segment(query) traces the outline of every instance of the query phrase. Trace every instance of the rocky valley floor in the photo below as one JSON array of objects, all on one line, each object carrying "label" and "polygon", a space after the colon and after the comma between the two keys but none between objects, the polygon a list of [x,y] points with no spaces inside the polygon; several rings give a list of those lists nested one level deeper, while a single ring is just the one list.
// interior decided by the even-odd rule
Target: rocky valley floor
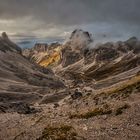
[{"label": "rocky valley floor", "polygon": [[56,104],[52,103],[45,105],[37,105],[34,107],[42,111],[34,114],[26,114],[10,113],[0,114],[0,140],[33,140],[37,139],[41,140],[58,139],[68,139],[85,140],[83,139],[92,140],[102,140],[102,139],[106,140],[110,139],[115,140],[120,140],[120,139],[124,140],[128,139],[133,140],[140,140],[140,95],[139,97],[140,89],[140,85],[136,83],[136,85],[132,88],[135,88],[135,92],[131,91],[130,86],[117,92],[116,91],[112,92],[108,91],[104,93],[99,93],[97,94],[90,91],[83,93],[81,97],[79,96],[75,100],[70,96],[60,101]]}]

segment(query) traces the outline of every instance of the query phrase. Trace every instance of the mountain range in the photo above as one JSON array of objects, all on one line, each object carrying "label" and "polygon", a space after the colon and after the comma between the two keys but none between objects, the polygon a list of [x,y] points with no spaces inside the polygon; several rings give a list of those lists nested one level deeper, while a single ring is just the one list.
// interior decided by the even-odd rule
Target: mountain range
[{"label": "mountain range", "polygon": [[92,140],[125,139],[136,140],[140,139],[139,127],[140,125],[140,58],[140,42],[135,36],[125,41],[111,42],[94,44],[94,36],[88,32],[80,29],[76,29],[71,34],[68,40],[66,40],[63,44],[57,42],[50,44],[37,43],[34,47],[26,49],[22,49],[10,40],[6,33],[2,33],[0,40],[0,127],[0,139],[5,140]]}]

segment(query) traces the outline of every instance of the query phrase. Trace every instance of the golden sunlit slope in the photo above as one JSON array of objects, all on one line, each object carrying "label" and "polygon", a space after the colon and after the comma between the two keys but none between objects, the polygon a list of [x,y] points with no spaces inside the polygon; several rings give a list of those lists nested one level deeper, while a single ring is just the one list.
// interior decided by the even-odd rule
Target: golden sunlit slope
[{"label": "golden sunlit slope", "polygon": [[56,51],[52,53],[45,56],[38,64],[45,67],[53,65],[55,65],[60,61],[61,57],[60,56],[60,52],[58,51]]},{"label": "golden sunlit slope", "polygon": [[126,94],[130,93],[136,90],[136,88],[139,92],[140,88],[140,75],[138,74],[133,77],[123,82],[122,82],[116,86],[109,88],[108,89],[103,91],[101,94],[111,95],[116,93],[120,93],[121,95],[122,92],[126,92],[124,93]]},{"label": "golden sunlit slope", "polygon": [[49,66],[53,66],[58,64],[61,58],[60,52],[61,50],[61,48],[59,47],[55,49],[50,51],[50,52],[46,54],[47,55],[43,57],[43,58],[38,64],[45,67]]},{"label": "golden sunlit slope", "polygon": [[36,44],[35,47],[34,47],[30,49],[24,49],[22,52],[22,54],[33,62],[34,62],[40,65],[41,66],[45,67],[50,66],[55,66],[60,62],[61,56],[61,51],[62,45],[58,43],[53,43],[49,45],[45,45],[46,47],[44,50],[44,44]]}]

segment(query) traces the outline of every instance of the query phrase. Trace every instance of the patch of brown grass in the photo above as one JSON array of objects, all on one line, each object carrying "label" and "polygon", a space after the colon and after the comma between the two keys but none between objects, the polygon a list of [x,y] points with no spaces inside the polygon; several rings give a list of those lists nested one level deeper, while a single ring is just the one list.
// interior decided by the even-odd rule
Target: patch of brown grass
[{"label": "patch of brown grass", "polygon": [[139,92],[140,90],[140,76],[136,76],[134,77],[129,80],[125,82],[120,84],[119,86],[113,87],[109,89],[105,90],[105,91],[98,94],[93,98],[96,98],[102,96],[108,97],[110,96],[115,97],[121,95],[123,96],[121,97],[128,97],[131,93],[135,92]]},{"label": "patch of brown grass", "polygon": [[70,119],[75,119],[73,118],[82,119],[87,119],[97,116],[106,115],[113,114],[111,115],[115,114],[115,116],[122,114],[124,111],[125,110],[131,107],[130,106],[130,105],[126,103],[125,104],[118,106],[114,106],[116,107],[112,106],[112,108],[110,105],[106,104],[105,104],[101,107],[96,108],[92,110],[90,110],[86,112],[71,114],[69,116]]},{"label": "patch of brown grass", "polygon": [[95,108],[94,110],[89,111],[85,113],[77,114],[72,114],[68,117],[70,117],[70,119],[77,118],[83,118],[87,119],[92,117],[101,115],[110,114],[112,113],[112,110],[110,109],[99,108]]},{"label": "patch of brown grass", "polygon": [[42,133],[42,136],[37,139],[38,140],[79,140],[77,139],[78,137],[81,138],[81,140],[84,140],[84,138],[78,136],[78,135],[75,131],[75,129],[71,126],[67,125],[64,125],[56,127],[50,126],[46,127]]}]

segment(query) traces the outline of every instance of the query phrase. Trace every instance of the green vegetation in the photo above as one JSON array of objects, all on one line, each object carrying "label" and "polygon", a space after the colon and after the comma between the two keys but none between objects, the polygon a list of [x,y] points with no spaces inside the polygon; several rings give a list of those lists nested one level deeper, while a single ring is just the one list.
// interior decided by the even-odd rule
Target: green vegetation
[{"label": "green vegetation", "polygon": [[[63,126],[56,127],[56,126],[54,127],[50,126],[46,127],[42,133],[42,136],[36,140],[77,140],[78,136],[79,138],[78,134],[74,131],[76,130],[71,126],[65,125],[61,125]],[[82,139],[80,140],[84,140],[85,139],[80,137]]]}]

